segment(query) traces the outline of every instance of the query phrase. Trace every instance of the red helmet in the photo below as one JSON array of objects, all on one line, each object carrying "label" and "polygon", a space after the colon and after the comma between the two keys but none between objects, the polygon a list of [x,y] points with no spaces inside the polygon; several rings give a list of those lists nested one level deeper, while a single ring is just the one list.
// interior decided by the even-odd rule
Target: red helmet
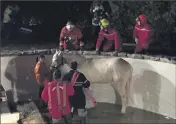
[{"label": "red helmet", "polygon": [[138,16],[138,18],[141,22],[143,24],[147,23],[147,17],[146,19],[145,15],[141,14]]}]

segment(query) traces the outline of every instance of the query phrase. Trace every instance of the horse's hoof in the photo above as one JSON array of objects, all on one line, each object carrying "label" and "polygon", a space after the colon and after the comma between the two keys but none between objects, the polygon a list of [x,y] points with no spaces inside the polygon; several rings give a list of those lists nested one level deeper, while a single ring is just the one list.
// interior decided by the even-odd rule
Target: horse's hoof
[{"label": "horse's hoof", "polygon": [[122,108],[121,113],[124,114],[126,113],[126,109],[124,108]]},{"label": "horse's hoof", "polygon": [[122,115],[123,114],[127,113],[125,111],[121,111]]}]

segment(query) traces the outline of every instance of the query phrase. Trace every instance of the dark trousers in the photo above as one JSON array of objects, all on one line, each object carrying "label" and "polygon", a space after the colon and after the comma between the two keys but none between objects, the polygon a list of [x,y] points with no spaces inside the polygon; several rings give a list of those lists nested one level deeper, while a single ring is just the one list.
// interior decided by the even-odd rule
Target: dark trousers
[{"label": "dark trousers", "polygon": [[[72,118],[71,114],[67,114],[69,115],[64,115],[63,117],[65,124],[72,124]],[[61,120],[56,119],[52,118],[52,123],[55,124],[60,124],[60,122]]]},{"label": "dark trousers", "polygon": [[100,28],[101,27],[97,26],[92,25],[92,39],[96,45],[96,42],[99,34]]},{"label": "dark trousers", "polygon": [[44,87],[45,86],[41,85],[39,87],[39,98],[41,98],[42,90],[43,92]]},{"label": "dark trousers", "polygon": [[39,90],[39,97],[40,101],[39,99],[40,103],[39,102],[40,106],[40,107],[46,109],[47,107],[47,103],[44,101],[42,99],[41,94],[42,96],[42,92],[44,88],[44,86],[42,85],[40,85]]}]

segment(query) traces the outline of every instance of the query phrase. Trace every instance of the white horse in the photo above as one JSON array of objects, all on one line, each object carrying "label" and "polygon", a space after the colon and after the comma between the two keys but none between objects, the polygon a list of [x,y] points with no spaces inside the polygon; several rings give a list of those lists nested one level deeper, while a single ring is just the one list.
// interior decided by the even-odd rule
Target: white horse
[{"label": "white horse", "polygon": [[[70,55],[70,56],[66,58],[64,57],[62,60],[64,61],[64,65],[59,67],[62,73],[63,74],[67,73],[70,69],[68,65],[70,62],[74,60],[78,62],[78,68],[87,78],[91,83],[97,83],[101,84],[106,83],[111,83],[114,88],[120,95],[122,102],[122,106],[121,113],[126,113],[126,107],[128,106],[129,100],[130,99],[132,100],[130,95],[131,83],[132,76],[133,70],[132,66],[126,61],[124,59],[115,57],[109,58],[98,58],[100,59],[94,58],[87,58],[83,56],[79,55]],[[61,52],[56,51],[55,56],[54,54],[52,64],[55,65],[55,64],[60,65],[60,61],[63,56],[63,54],[58,54]]]}]

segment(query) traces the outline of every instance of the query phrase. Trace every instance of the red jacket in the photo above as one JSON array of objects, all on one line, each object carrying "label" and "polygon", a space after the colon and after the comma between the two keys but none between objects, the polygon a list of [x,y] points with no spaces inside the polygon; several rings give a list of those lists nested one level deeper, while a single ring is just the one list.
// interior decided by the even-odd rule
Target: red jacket
[{"label": "red jacket", "polygon": [[60,43],[60,45],[64,45],[64,49],[67,49],[67,45],[65,40],[62,40],[66,37],[70,37],[72,39],[70,41],[73,46],[75,49],[79,49],[79,47],[85,45],[82,43],[84,42],[79,40],[81,40],[83,36],[82,37],[82,33],[80,29],[75,27],[72,31],[70,31],[65,27],[67,26],[63,27],[60,34],[60,40],[61,38]]},{"label": "red jacket", "polygon": [[[71,109],[69,101],[69,96],[72,96],[74,94],[74,90],[72,86],[72,84],[68,83],[69,84],[58,82],[55,80],[46,84],[42,93],[42,99],[47,102],[48,102],[49,110],[49,111],[51,115],[54,119],[61,119],[62,117],[62,115],[66,115],[70,113],[71,113]],[[57,88],[56,87],[58,86],[58,88]],[[58,89],[58,93],[57,90],[57,89]]]},{"label": "red jacket", "polygon": [[134,29],[133,32],[133,36],[134,38],[138,38],[138,44],[136,45],[139,45],[143,48],[147,47],[152,41],[153,32],[151,27],[149,27],[151,26],[147,24],[147,18],[143,15],[139,15],[138,17],[139,21],[140,19],[141,25],[136,24]]},{"label": "red jacket", "polygon": [[115,49],[119,49],[121,46],[121,41],[120,36],[118,31],[114,28],[109,27],[108,30],[108,34],[103,30],[105,29],[101,29],[99,33],[98,39],[96,45],[96,49],[99,49],[101,45],[104,38],[105,38],[109,41],[114,41],[115,43]]}]

